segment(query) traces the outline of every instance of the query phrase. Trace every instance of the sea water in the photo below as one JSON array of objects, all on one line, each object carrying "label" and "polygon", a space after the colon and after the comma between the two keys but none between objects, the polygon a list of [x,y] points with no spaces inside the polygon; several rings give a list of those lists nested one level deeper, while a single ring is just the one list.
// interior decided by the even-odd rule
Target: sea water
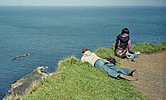
[{"label": "sea water", "polygon": [[[56,72],[58,61],[62,60],[74,54],[79,60],[81,57],[81,52],[82,48],[86,47],[92,51],[98,48],[102,47],[109,48],[115,41],[116,36],[121,32],[122,28],[127,27],[130,31],[130,37],[132,44],[143,42],[150,42],[156,44],[161,43],[166,40],[166,7],[29,7],[15,6],[11,7],[7,6],[1,6],[0,9],[0,67],[1,70],[0,75],[0,99],[2,99],[6,93],[10,90],[10,84],[28,74],[36,68],[40,66],[49,66],[48,72]],[[17,56],[25,55],[23,54],[30,53],[30,56],[25,57],[18,59],[14,61],[9,61]]]}]

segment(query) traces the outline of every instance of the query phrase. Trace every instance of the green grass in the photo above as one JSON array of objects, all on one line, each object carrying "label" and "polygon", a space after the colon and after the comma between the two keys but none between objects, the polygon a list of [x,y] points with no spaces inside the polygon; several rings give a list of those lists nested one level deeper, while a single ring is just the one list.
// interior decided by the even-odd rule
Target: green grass
[{"label": "green grass", "polygon": [[[36,87],[31,91],[29,95],[25,96],[24,99],[36,99],[36,100],[40,99],[45,100],[45,99],[50,100],[52,99],[57,100],[71,99],[82,100],[80,99],[87,100],[109,100],[134,99],[143,99],[141,95],[128,81],[124,80],[117,80],[113,78],[112,78],[105,72],[101,70],[94,67],[88,63],[87,62],[83,63],[79,62],[81,61],[73,56],[71,57],[59,62],[58,67],[58,71],[52,75],[49,79],[43,79],[40,84],[40,85]],[[113,56],[113,48],[109,49],[105,48],[100,48],[95,51],[94,52],[99,56],[103,58],[103,57],[108,56]]]},{"label": "green grass", "polygon": [[157,52],[157,51],[166,49],[166,41],[162,42],[164,43],[159,44],[155,44],[144,42],[146,43],[138,43],[136,44],[131,48],[135,51],[139,51],[143,53],[150,53]]},{"label": "green grass", "polygon": [[50,99],[58,100],[62,100],[67,99],[72,100],[70,99],[82,100],[80,99],[87,100],[109,100],[134,99],[142,99],[142,97],[139,92],[135,90],[131,84],[128,81],[124,80],[117,80],[107,75],[107,73],[90,65],[89,63],[81,63],[80,60],[73,56],[71,57],[59,62],[59,65],[57,73],[55,73],[48,79],[43,79],[38,87],[36,87],[31,91],[29,95],[25,96],[24,99],[34,99],[39,100],[37,99],[48,100],[52,100]]},{"label": "green grass", "polygon": [[[29,94],[23,97],[19,97],[22,99],[22,98],[26,100],[32,99],[33,100],[67,100],[65,99],[72,100],[142,100],[143,98],[141,94],[134,87],[129,81],[123,80],[117,80],[113,78],[112,78],[105,72],[101,70],[94,67],[88,63],[87,62],[83,63],[78,59],[73,56],[70,57],[63,60],[58,63],[58,68],[57,72],[51,75],[49,79],[42,79],[39,85],[33,88],[29,93]],[[132,48],[139,51],[147,53],[155,52],[159,50],[162,50],[166,48],[166,42],[159,44],[143,43],[139,43],[135,44]],[[120,58],[114,56],[114,47],[112,46],[109,48],[100,48],[94,51],[99,57],[103,58],[107,56],[111,56],[115,58],[116,58],[117,62],[119,62]],[[117,66],[119,66],[118,63]]]}]

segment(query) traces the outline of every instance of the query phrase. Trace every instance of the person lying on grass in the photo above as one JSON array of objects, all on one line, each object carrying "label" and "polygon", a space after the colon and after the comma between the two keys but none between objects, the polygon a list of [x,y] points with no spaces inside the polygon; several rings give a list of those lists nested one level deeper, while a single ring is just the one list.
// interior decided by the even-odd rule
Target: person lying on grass
[{"label": "person lying on grass", "polygon": [[[99,57],[94,53],[90,52],[87,48],[83,48],[82,50],[82,54],[83,56],[81,57],[81,61],[84,62],[88,62],[93,66],[102,70],[108,73],[108,75],[119,80],[120,79],[124,79],[130,81],[136,81],[139,79],[136,76],[138,75],[136,70],[133,70],[121,67],[116,66],[112,63],[111,63],[107,60],[103,59]],[[121,73],[123,74],[118,74]]]}]

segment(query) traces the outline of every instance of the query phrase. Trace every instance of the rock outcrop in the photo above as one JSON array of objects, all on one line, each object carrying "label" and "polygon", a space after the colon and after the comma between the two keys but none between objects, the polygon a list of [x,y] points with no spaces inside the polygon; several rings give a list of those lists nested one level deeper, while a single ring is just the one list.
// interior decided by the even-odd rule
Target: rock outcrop
[{"label": "rock outcrop", "polygon": [[43,69],[47,68],[47,66],[42,66],[44,67],[39,67],[35,69],[29,74],[25,76],[19,80],[16,81],[10,84],[11,90],[11,95],[17,95],[19,96],[27,94],[33,87],[39,84],[40,80],[40,79],[45,78],[47,78],[51,75],[48,73],[43,72]]}]

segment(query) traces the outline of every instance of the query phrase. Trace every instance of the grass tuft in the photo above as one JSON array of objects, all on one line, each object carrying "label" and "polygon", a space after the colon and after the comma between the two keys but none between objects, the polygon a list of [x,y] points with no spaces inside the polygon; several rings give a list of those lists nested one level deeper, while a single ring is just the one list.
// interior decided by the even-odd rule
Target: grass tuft
[{"label": "grass tuft", "polygon": [[136,44],[131,48],[135,51],[139,51],[143,53],[148,53],[149,54],[150,53],[157,52],[157,51],[166,49],[166,41],[162,42],[164,43],[156,44],[154,44],[145,42],[143,43],[138,43]]}]

